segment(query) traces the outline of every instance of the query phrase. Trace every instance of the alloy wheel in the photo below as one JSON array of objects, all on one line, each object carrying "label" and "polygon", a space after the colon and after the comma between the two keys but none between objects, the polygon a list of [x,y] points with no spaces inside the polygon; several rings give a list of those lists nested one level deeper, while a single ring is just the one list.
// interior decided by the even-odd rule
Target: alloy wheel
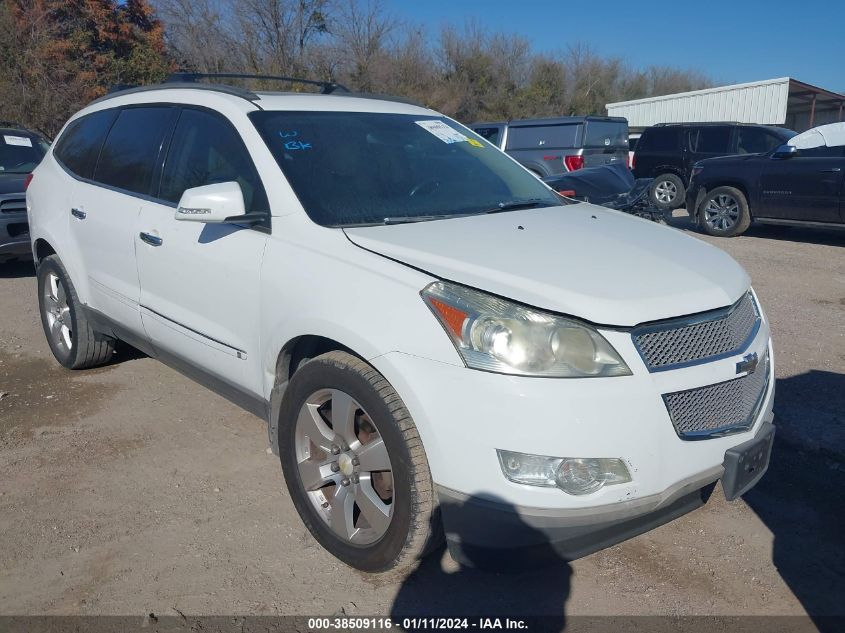
[{"label": "alloy wheel", "polygon": [[658,201],[665,204],[673,203],[678,194],[677,186],[672,182],[668,180],[663,180],[656,184],[654,191],[655,196]]},{"label": "alloy wheel", "polygon": [[56,274],[50,272],[43,290],[44,306],[49,333],[55,344],[65,352],[71,352],[73,345],[73,332],[66,290],[62,281]]},{"label": "alloy wheel", "polygon": [[719,194],[708,201],[704,208],[704,220],[709,227],[715,230],[723,232],[728,230],[734,226],[739,218],[739,207],[738,202],[733,196],[726,194]]},{"label": "alloy wheel", "polygon": [[299,411],[295,431],[295,453],[300,482],[318,515],[338,538],[349,544],[363,546],[370,545],[380,540],[388,530],[393,516],[394,498],[392,467],[386,446],[372,419],[358,402],[348,394],[338,389],[323,389],[309,396]]}]

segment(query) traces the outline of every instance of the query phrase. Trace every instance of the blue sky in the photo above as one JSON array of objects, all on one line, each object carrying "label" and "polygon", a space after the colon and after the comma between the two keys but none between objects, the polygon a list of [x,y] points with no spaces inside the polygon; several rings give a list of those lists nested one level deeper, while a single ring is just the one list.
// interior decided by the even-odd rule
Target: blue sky
[{"label": "blue sky", "polygon": [[721,85],[789,76],[824,88],[845,92],[845,0],[768,0],[673,0],[597,0],[385,0],[384,4],[399,18],[424,25],[434,34],[444,24],[462,25],[468,20],[474,20],[490,30],[516,33],[531,41],[538,52],[553,52],[579,42],[589,44],[597,53],[624,58],[631,66],[666,65],[701,70]]}]

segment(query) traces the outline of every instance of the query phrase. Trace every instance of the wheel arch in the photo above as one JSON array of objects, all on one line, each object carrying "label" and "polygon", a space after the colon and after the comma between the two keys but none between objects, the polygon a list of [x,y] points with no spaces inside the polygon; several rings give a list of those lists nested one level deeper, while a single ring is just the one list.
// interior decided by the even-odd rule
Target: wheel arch
[{"label": "wheel arch", "polygon": [[753,220],[754,216],[754,212],[751,199],[747,185],[743,181],[728,178],[719,180],[711,183],[707,183],[703,185],[704,193],[702,197],[701,203],[697,204],[694,211],[696,222],[698,219],[699,213],[699,209],[704,198],[713,190],[720,187],[732,187],[738,189],[745,197],[751,219]]}]

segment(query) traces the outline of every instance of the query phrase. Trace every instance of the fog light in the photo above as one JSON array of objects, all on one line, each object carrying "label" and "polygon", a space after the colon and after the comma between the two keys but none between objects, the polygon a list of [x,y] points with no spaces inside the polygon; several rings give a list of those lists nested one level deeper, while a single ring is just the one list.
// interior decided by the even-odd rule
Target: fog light
[{"label": "fog light", "polygon": [[630,474],[623,460],[612,458],[565,458],[542,456],[499,450],[497,452],[502,472],[508,480],[521,484],[544,487],[558,487],[569,494],[582,495],[594,492],[606,485],[622,484],[631,481]]}]

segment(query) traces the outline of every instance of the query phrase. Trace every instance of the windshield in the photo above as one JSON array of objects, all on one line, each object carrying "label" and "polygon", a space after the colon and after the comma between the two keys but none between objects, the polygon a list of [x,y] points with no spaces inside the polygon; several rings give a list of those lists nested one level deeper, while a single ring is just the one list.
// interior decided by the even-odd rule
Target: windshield
[{"label": "windshield", "polygon": [[562,205],[561,199],[540,181],[470,130],[442,117],[378,113],[265,111],[249,114],[311,219],[324,226],[345,226],[367,224],[383,224],[387,220],[431,220],[457,215],[480,213],[529,206]]},{"label": "windshield", "polygon": [[23,174],[31,172],[38,164],[46,152],[46,147],[37,139],[25,134],[6,132],[0,135],[0,174]]}]

